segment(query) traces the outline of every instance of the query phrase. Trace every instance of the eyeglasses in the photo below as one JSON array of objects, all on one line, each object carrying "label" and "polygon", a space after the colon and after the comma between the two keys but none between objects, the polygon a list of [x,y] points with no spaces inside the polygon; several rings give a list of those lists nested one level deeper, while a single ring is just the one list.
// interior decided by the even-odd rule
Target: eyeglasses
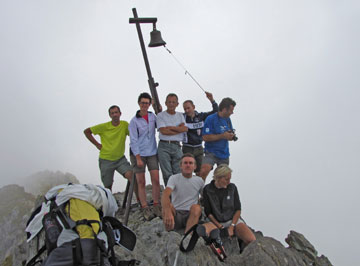
[{"label": "eyeglasses", "polygon": [[149,105],[151,103],[149,102],[140,102],[141,105]]}]

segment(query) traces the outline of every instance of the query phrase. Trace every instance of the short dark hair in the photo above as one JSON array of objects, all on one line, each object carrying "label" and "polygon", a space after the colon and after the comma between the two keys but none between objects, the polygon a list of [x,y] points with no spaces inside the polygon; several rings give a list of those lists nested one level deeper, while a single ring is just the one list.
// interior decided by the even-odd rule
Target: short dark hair
[{"label": "short dark hair", "polygon": [[194,159],[195,166],[196,164],[196,160],[193,154],[189,153],[184,153],[186,154],[183,154],[180,161],[180,166],[182,163],[183,158],[190,157]]},{"label": "short dark hair", "polygon": [[108,110],[108,111],[110,115],[110,111],[115,108],[117,108],[120,113],[121,111],[119,107],[120,106],[114,105],[112,105]]},{"label": "short dark hair", "polygon": [[178,102],[178,96],[174,93],[169,93],[166,98],[166,102],[167,101],[169,97],[176,97],[176,98]]},{"label": "short dark hair", "polygon": [[183,102],[183,104],[188,103],[192,104],[194,107],[194,104],[192,100],[187,100]]},{"label": "short dark hair", "polygon": [[231,105],[234,107],[236,106],[236,102],[232,99],[228,97],[223,99],[222,100],[219,105],[219,111],[222,111],[224,108],[229,109]]},{"label": "short dark hair", "polygon": [[139,104],[142,98],[149,99],[150,100],[150,104],[152,99],[152,98],[149,93],[145,92],[144,92],[140,94],[138,98],[138,102]]}]

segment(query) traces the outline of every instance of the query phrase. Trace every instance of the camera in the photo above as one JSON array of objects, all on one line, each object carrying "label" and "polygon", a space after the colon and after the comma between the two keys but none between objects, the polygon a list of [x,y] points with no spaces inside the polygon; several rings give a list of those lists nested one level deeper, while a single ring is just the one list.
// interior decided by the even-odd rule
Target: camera
[{"label": "camera", "polygon": [[233,130],[228,130],[229,133],[233,133],[234,135],[232,139],[233,141],[237,141],[238,139],[238,138],[235,133],[235,129],[231,129]]}]

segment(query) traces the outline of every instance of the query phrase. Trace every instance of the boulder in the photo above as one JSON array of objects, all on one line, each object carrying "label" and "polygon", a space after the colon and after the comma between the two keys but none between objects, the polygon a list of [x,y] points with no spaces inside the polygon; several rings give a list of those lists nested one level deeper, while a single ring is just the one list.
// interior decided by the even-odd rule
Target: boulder
[{"label": "boulder", "polygon": [[[214,265],[273,266],[305,266],[309,265],[320,266],[328,266],[332,265],[328,259],[324,256],[317,257],[318,253],[311,243],[301,234],[291,230],[285,241],[290,245],[286,247],[276,239],[265,236],[259,231],[255,231],[257,240],[250,244],[240,253],[239,245],[236,237],[223,239],[225,249],[227,256],[225,262],[220,262],[210,249],[200,237],[193,251],[186,253],[180,252],[179,245],[183,236],[182,232],[177,232],[173,231],[169,232],[165,231],[163,224],[161,219],[157,217],[150,221],[145,221],[135,200],[133,200],[133,206],[129,216],[128,225],[137,235],[137,241],[135,249],[131,252],[119,247],[116,248],[116,252],[120,258],[126,260],[135,259],[141,261],[141,265],[191,266],[200,265],[206,265],[210,266]],[[116,193],[115,196],[118,202],[122,203],[124,193]],[[124,220],[124,210],[120,210],[117,215],[120,220]],[[147,196],[151,199],[151,186],[147,186]]]}]

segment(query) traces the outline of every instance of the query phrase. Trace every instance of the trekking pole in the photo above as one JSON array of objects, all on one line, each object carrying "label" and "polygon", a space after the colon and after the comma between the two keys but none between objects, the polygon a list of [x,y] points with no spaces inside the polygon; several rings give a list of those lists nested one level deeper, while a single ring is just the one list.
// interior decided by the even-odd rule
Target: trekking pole
[{"label": "trekking pole", "polygon": [[122,205],[122,209],[125,209],[128,195],[130,184],[130,183],[128,180],[127,183],[126,188],[123,201]]},{"label": "trekking pole", "polygon": [[132,197],[134,189],[134,185],[136,181],[135,173],[133,173],[132,180],[129,187],[126,203],[126,207],[124,221],[125,226],[127,226],[129,215],[131,207]]}]

